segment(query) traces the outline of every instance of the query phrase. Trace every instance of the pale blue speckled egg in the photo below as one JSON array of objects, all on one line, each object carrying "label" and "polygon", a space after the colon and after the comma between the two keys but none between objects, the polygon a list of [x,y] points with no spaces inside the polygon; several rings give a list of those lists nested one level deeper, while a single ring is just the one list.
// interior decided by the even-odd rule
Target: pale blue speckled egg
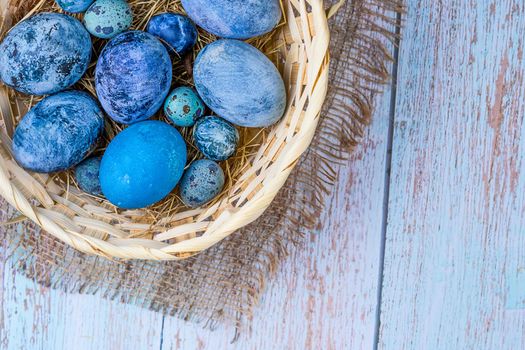
[{"label": "pale blue speckled egg", "polygon": [[89,8],[86,12],[84,18],[84,23],[88,31],[94,36],[105,39],[112,38],[121,33],[129,29],[133,20],[133,16],[131,8],[125,0],[96,0]]},{"label": "pale blue speckled egg", "polygon": [[165,101],[164,108],[165,115],[177,126],[182,127],[192,127],[198,119],[203,116],[205,110],[205,106],[198,94],[191,88],[187,87],[180,87],[171,92]]},{"label": "pale blue speckled egg", "polygon": [[195,208],[204,205],[212,200],[221,193],[225,183],[225,176],[223,171],[219,165],[215,162],[210,160],[197,160],[191,164],[184,174],[180,184],[180,194],[183,202],[189,207]]},{"label": "pale blue speckled egg", "polygon": [[100,184],[99,173],[101,161],[101,157],[94,156],[96,157],[91,157],[85,160],[81,163],[75,168],[75,179],[77,183],[81,190],[92,195],[97,196],[101,196],[102,192]]},{"label": "pale blue speckled egg", "polygon": [[68,169],[80,163],[95,147],[104,127],[104,119],[102,111],[95,99],[85,92],[75,91],[68,91],[56,94],[46,98],[40,102],[27,113],[16,128],[13,139],[13,153],[16,160],[22,167],[28,170],[41,173],[49,173]]},{"label": "pale blue speckled egg", "polygon": [[138,31],[128,31],[117,36],[108,43],[100,55],[96,68],[95,83],[97,94],[104,109],[111,118],[119,123],[130,124],[149,119],[161,108],[170,89],[172,78],[172,64],[168,52],[158,39],[149,33]]},{"label": "pale blue speckled egg", "polygon": [[198,36],[197,28],[193,22],[187,17],[179,14],[171,13],[164,13],[152,17],[147,26],[147,32],[160,38],[167,47],[170,52],[175,52],[180,55],[182,55],[191,49],[196,43]]},{"label": "pale blue speckled egg", "polygon": [[91,37],[79,21],[72,17],[63,14],[53,13],[42,13],[33,16],[21,22],[12,28],[0,45],[0,79],[7,85],[23,93],[35,95],[43,95],[52,94],[66,89],[76,83],[83,76],[87,69],[91,58]]},{"label": "pale blue speckled egg", "polygon": [[80,13],[85,12],[94,1],[95,0],[56,0],[57,3],[64,11],[72,13]]},{"label": "pale blue speckled egg", "polygon": [[159,121],[146,121],[132,125],[117,135],[108,146],[103,157],[100,169],[100,180],[103,193],[109,201],[118,207],[126,209],[135,209],[147,207],[158,202],[167,196],[177,185],[183,173],[187,158],[187,150],[185,142],[181,135],[174,127]]},{"label": "pale blue speckled egg", "polygon": [[223,38],[240,39],[247,39],[267,33],[277,26],[280,21],[282,14],[279,0],[182,0],[183,6],[190,18],[207,31]]},{"label": "pale blue speckled egg", "polygon": [[224,39],[208,44],[199,54],[194,65],[194,79],[197,91],[207,106],[211,108],[216,114],[234,124],[246,127],[266,127],[272,125],[282,118],[286,105],[286,92],[283,80],[274,64],[262,53],[254,47],[244,42],[236,40]]},{"label": "pale blue speckled egg", "polygon": [[206,158],[216,161],[223,161],[231,157],[236,151],[240,138],[239,133],[235,127],[223,119],[218,117],[210,116],[201,119],[196,123],[193,135],[196,146]]}]

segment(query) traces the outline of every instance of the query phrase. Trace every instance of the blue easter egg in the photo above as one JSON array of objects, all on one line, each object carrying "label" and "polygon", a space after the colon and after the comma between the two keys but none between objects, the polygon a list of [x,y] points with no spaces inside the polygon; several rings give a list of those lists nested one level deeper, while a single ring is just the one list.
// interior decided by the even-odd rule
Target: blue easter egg
[{"label": "blue easter egg", "polygon": [[133,16],[131,8],[125,0],[96,0],[87,10],[84,17],[84,24],[86,28],[93,36],[104,39],[112,38],[130,28],[133,20]]},{"label": "blue easter egg", "polygon": [[97,94],[104,109],[113,120],[126,124],[130,124],[149,119],[161,108],[170,88],[172,77],[172,66],[169,54],[160,41],[150,34],[139,31],[130,31],[121,34],[110,41],[101,53],[96,67],[95,82]]},{"label": "blue easter egg", "polygon": [[90,157],[78,165],[75,169],[75,179],[77,183],[81,190],[88,193],[93,195],[98,196],[102,195],[102,190],[100,185],[99,174],[101,159],[101,157]]},{"label": "blue easter egg", "polygon": [[37,95],[43,95],[52,94],[64,90],[79,81],[87,70],[91,57],[91,39],[88,33],[79,21],[72,17],[63,14],[53,13],[42,13],[33,16],[21,22],[12,28],[0,45],[0,79],[7,85],[23,93]]},{"label": "blue easter egg", "polygon": [[197,90],[204,102],[218,115],[236,125],[247,127],[267,127],[277,122],[283,116],[286,105],[286,92],[284,83],[276,67],[267,57],[254,47],[242,41],[223,39],[207,45],[199,54],[194,65],[194,79]]},{"label": "blue easter egg", "polygon": [[205,108],[204,104],[201,99],[195,91],[188,87],[179,87],[174,90],[167,98],[164,105],[164,110],[165,114],[176,126],[183,127],[192,127],[198,119],[204,114]]},{"label": "blue easter egg", "polygon": [[181,55],[185,53],[192,48],[196,43],[198,35],[197,29],[191,20],[187,17],[179,14],[169,13],[164,13],[152,17],[147,26],[147,32],[160,38],[166,46],[170,52],[175,52]]},{"label": "blue easter egg", "polygon": [[215,162],[210,160],[197,160],[191,164],[184,174],[180,184],[180,193],[183,203],[189,207],[195,208],[204,205],[212,200],[221,193],[225,183],[225,176],[223,171],[219,165]]},{"label": "blue easter egg", "polygon": [[108,146],[103,157],[100,169],[100,180],[103,193],[109,201],[118,207],[126,209],[135,209],[147,207],[158,202],[167,196],[177,185],[183,173],[187,158],[187,150],[185,142],[181,135],[174,127],[159,121],[146,121],[132,125],[117,135]]},{"label": "blue easter egg", "polygon": [[94,1],[95,0],[56,0],[57,3],[64,11],[72,13],[80,13],[85,12]]},{"label": "blue easter egg", "polygon": [[101,109],[95,99],[85,92],[75,91],[67,91],[50,96],[41,101],[27,113],[16,128],[13,139],[13,152],[15,160],[23,167],[31,171],[42,173],[49,173],[68,169],[80,163],[94,148],[104,128],[104,117]]},{"label": "blue easter egg", "polygon": [[216,161],[222,161],[231,157],[235,152],[240,138],[237,129],[232,125],[223,119],[214,116],[210,116],[201,119],[196,123],[193,135],[196,146],[206,158]]},{"label": "blue easter egg", "polygon": [[216,0],[212,1],[206,0],[182,0],[182,4],[188,15],[195,23],[209,32],[223,38],[238,39],[246,39],[261,35],[269,32],[277,26],[281,19],[282,14],[279,0]]}]

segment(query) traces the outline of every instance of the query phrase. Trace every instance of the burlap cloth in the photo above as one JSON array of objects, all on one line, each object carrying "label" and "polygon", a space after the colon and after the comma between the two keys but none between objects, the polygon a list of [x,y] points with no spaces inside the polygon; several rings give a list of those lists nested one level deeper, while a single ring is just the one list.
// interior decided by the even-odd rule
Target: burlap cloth
[{"label": "burlap cloth", "polygon": [[213,327],[218,323],[232,323],[238,327],[251,317],[254,306],[264,289],[266,280],[272,276],[291,248],[299,249],[305,231],[320,225],[319,220],[324,201],[336,180],[337,169],[360,139],[364,128],[369,122],[372,107],[369,98],[378,86],[388,80],[388,64],[392,58],[383,44],[395,38],[396,13],[401,9],[400,0],[348,0],[331,21],[332,42],[331,47],[332,67],[330,81],[331,85],[320,126],[312,145],[269,210],[255,223],[241,230],[206,252],[185,261],[160,263],[137,261],[112,261],[80,253],[53,238],[28,221],[17,222],[18,213],[1,199],[0,219],[1,259],[13,265],[19,272],[44,285],[73,293],[97,294],[105,298],[118,300],[189,320],[201,322],[206,327]]}]

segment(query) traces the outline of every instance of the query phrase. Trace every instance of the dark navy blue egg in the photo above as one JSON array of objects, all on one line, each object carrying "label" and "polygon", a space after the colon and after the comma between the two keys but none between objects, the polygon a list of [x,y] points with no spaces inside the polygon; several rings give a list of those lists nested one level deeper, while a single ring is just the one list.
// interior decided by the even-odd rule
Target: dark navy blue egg
[{"label": "dark navy blue egg", "polygon": [[169,92],[172,79],[172,66],[169,54],[164,46],[151,34],[139,31],[129,31],[119,35],[109,42],[100,55],[96,68],[96,91],[103,108],[112,119],[123,124],[130,124],[149,119],[161,108]]},{"label": "dark navy blue egg", "polygon": [[93,195],[98,196],[102,195],[102,190],[100,185],[99,174],[100,167],[101,161],[101,157],[90,157],[78,165],[75,169],[75,179],[77,183],[81,190],[88,193]]},{"label": "dark navy blue egg", "polygon": [[195,208],[203,205],[211,201],[221,193],[225,183],[225,176],[223,171],[219,165],[215,162],[210,160],[197,160],[191,164],[184,174],[180,184],[180,193],[182,200],[187,206]]},{"label": "dark navy blue egg", "polygon": [[164,13],[152,17],[147,26],[147,32],[160,38],[166,46],[171,52],[175,52],[181,55],[185,53],[193,47],[197,41],[198,33],[196,28],[192,21],[187,17],[179,14],[169,13]]},{"label": "dark navy blue egg", "polygon": [[277,122],[283,116],[286,106],[286,92],[283,80],[274,64],[262,53],[251,45],[237,40],[224,39],[212,43],[205,47],[199,54],[194,65],[194,79],[197,91],[203,100],[216,114],[234,124],[246,127],[267,127]]},{"label": "dark navy blue egg", "polygon": [[57,3],[64,11],[72,13],[80,13],[85,12],[94,1],[95,0],[56,0]]},{"label": "dark navy blue egg", "polygon": [[68,169],[80,163],[95,147],[104,127],[104,119],[102,111],[95,99],[85,92],[73,91],[67,91],[50,96],[41,101],[26,114],[15,130],[13,141],[13,153],[16,160],[21,166],[28,170],[41,173],[49,173]]},{"label": "dark navy blue egg", "polygon": [[246,39],[261,35],[269,32],[277,26],[280,21],[282,14],[279,0],[182,0],[183,6],[189,16],[195,23],[209,32],[223,38],[240,39]]},{"label": "dark navy blue egg", "polygon": [[196,146],[206,158],[216,161],[223,161],[231,157],[235,153],[240,138],[237,129],[232,125],[223,119],[214,116],[210,116],[198,120],[195,126],[193,135]]},{"label": "dark navy blue egg", "polygon": [[183,173],[187,158],[187,150],[185,142],[181,135],[174,127],[159,121],[146,121],[132,125],[117,135],[107,148],[103,157],[100,169],[100,180],[103,193],[109,201],[118,207],[126,209],[134,209],[147,207],[158,202],[167,196],[177,185]]},{"label": "dark navy blue egg", "polygon": [[82,24],[74,18],[63,14],[53,13],[41,13],[21,22],[12,28],[0,45],[0,79],[7,85],[18,91],[28,94],[39,95],[52,94],[64,90],[79,81],[87,70],[91,57],[91,37]]}]

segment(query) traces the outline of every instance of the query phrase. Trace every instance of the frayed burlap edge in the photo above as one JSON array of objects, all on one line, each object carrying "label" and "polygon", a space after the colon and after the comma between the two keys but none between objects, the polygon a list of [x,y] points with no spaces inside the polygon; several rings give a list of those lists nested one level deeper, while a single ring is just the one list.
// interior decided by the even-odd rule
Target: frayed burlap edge
[{"label": "frayed burlap edge", "polygon": [[0,229],[3,246],[1,255],[28,277],[44,285],[73,293],[95,294],[133,304],[166,314],[201,323],[206,327],[213,328],[219,323],[232,324],[239,328],[250,318],[267,279],[271,278],[291,247],[297,247],[303,240],[303,233],[320,225],[320,216],[325,201],[336,181],[337,167],[345,161],[362,136],[364,129],[370,122],[372,107],[370,98],[389,77],[388,64],[393,60],[384,43],[395,41],[396,13],[402,11],[401,0],[353,0],[344,4],[331,24],[332,38],[331,53],[332,57],[331,84],[320,125],[312,145],[270,208],[261,219],[227,238],[222,243],[195,257],[184,261],[161,263],[138,261],[124,262],[107,260],[82,254],[63,244],[28,222],[16,222],[17,214],[3,202],[0,221],[12,223]]}]

